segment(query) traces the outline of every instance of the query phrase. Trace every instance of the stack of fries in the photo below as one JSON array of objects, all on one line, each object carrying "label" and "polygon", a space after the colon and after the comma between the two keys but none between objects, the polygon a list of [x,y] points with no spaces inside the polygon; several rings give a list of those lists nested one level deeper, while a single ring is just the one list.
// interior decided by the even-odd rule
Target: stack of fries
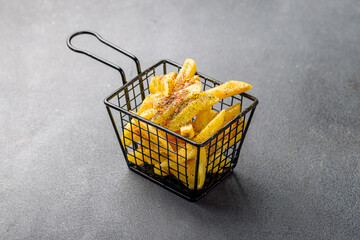
[{"label": "stack of fries", "polygon": [[[211,107],[221,99],[245,92],[252,88],[250,84],[238,81],[229,81],[223,84],[203,92],[202,84],[196,74],[196,65],[194,60],[187,58],[179,73],[172,72],[162,76],[154,76],[151,80],[149,86],[150,93],[143,101],[136,114],[198,143],[203,142],[215,134],[241,112],[240,102],[217,113]],[[194,189],[196,158],[199,151],[196,147],[158,129],[134,118],[125,127],[122,142],[125,148],[136,142],[137,150],[127,154],[128,161],[138,165],[146,163],[153,165],[155,173],[162,176],[172,175],[180,180],[190,189]],[[236,126],[229,128],[217,138],[223,140],[215,144],[216,138],[206,147],[200,148],[197,185],[197,189],[201,189],[205,181],[206,173],[220,173],[231,164],[221,153],[241,139],[241,131],[246,123],[241,119],[232,125]],[[213,161],[209,163],[208,158],[211,154]],[[209,164],[216,167],[209,168]]]}]

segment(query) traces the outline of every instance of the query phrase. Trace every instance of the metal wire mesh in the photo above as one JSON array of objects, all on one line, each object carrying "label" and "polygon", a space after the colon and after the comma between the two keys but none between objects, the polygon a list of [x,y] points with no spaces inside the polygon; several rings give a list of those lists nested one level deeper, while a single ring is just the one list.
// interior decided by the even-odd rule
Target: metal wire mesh
[{"label": "metal wire mesh", "polygon": [[[212,137],[202,143],[196,143],[184,137],[135,114],[146,96],[150,94],[149,87],[151,77],[156,75],[160,76],[170,72],[179,72],[181,65],[168,60],[163,60],[143,72],[105,99],[105,103],[126,161],[130,169],[144,176],[189,200],[195,201],[199,199],[231,173],[239,158],[240,150],[257,104],[257,99],[245,93],[221,100],[211,108],[217,113],[240,102],[241,113]],[[207,152],[206,167],[206,175],[205,182],[202,188],[198,189],[197,184],[199,173],[199,157],[201,148]],[[204,91],[221,84],[217,81],[198,72]],[[191,148],[196,150],[195,158],[185,161]],[[127,137],[121,142],[121,137],[126,135],[131,137]],[[132,144],[124,144],[124,140]],[[163,162],[167,163],[165,168]]]}]

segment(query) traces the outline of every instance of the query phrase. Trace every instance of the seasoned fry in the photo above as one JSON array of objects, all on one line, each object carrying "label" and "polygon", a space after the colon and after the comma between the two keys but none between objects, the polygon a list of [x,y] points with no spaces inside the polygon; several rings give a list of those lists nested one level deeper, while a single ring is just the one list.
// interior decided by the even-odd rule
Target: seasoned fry
[{"label": "seasoned fry", "polygon": [[154,106],[153,104],[156,99],[162,97],[162,93],[160,91],[159,93],[151,94],[147,95],[142,104],[138,110],[137,113],[139,115],[146,110],[153,108]]},{"label": "seasoned fry", "polygon": [[182,92],[182,90],[187,91],[190,93],[197,93],[201,91],[202,87],[202,83],[198,80],[193,83],[195,84],[192,84],[185,88],[181,90]]},{"label": "seasoned fry", "polygon": [[140,116],[148,120],[152,118],[155,114],[156,113],[155,109],[151,109],[153,108],[149,109],[148,109],[144,111],[140,114]]},{"label": "seasoned fry", "polygon": [[175,79],[177,75],[174,71],[163,76],[160,81],[160,88],[163,95],[168,97],[170,94],[174,92],[175,86]]},{"label": "seasoned fry", "polygon": [[179,72],[175,81],[176,86],[175,87],[175,91],[177,91],[183,88],[184,88],[186,79],[193,77],[196,72],[196,64],[194,60],[190,59],[186,59],[183,66]]},{"label": "seasoned fry", "polygon": [[212,94],[220,99],[224,99],[224,98],[236,95],[247,91],[251,89],[253,87],[249,84],[244,82],[239,81],[235,81],[231,80],[233,81],[229,81],[223,84],[208,90],[206,92]]},{"label": "seasoned fry", "polygon": [[[170,120],[171,117],[180,106],[186,102],[192,100],[200,90],[198,86],[193,86],[193,87],[185,89],[184,89],[173,94],[169,97],[167,97],[163,98],[163,102],[159,104],[163,105],[163,107],[158,109],[153,118],[152,119],[153,122],[158,124],[161,125],[165,125],[166,122]],[[190,89],[191,91],[188,90]]]},{"label": "seasoned fry", "polygon": [[183,89],[195,84],[199,86],[201,90],[202,88],[202,84],[200,80],[199,81],[199,76],[197,75],[194,76],[185,80],[184,84]]},{"label": "seasoned fry", "polygon": [[205,93],[197,93],[193,100],[186,104],[182,104],[182,106],[178,109],[178,113],[166,126],[169,130],[175,131],[179,130],[181,126],[185,125],[188,122],[201,111],[204,109],[209,107],[213,105],[219,101],[219,99],[211,94],[208,94],[204,92]]}]

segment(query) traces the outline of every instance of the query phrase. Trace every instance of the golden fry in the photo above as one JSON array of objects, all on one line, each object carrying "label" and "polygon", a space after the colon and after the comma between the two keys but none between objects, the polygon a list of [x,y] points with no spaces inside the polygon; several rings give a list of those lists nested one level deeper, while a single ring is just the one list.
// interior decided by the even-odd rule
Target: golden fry
[{"label": "golden fry", "polygon": [[195,134],[193,126],[191,123],[190,123],[186,125],[181,127],[180,130],[180,134],[185,137],[190,139],[194,137]]},{"label": "golden fry", "polygon": [[160,87],[160,79],[162,79],[158,76],[155,76],[151,78],[149,86],[149,90],[151,94],[155,94],[159,92],[160,92],[161,88]]},{"label": "golden fry", "polygon": [[212,136],[218,131],[220,130],[223,124],[225,115],[225,110],[223,110],[204,128],[193,140],[193,141],[198,142],[203,142],[207,139]]},{"label": "golden fry", "polygon": [[145,138],[150,140],[155,144],[161,146],[160,148],[160,152],[164,152],[166,155],[168,150],[169,150],[173,152],[173,150],[171,146],[166,139],[162,131],[161,131],[157,129],[152,126],[140,121],[140,127],[141,135]]},{"label": "golden fry", "polygon": [[177,91],[184,88],[186,80],[194,76],[196,72],[196,64],[194,60],[190,59],[186,59],[184,63],[175,80],[176,87],[175,85],[175,91]]},{"label": "golden fry", "polygon": [[210,93],[212,94],[220,99],[224,99],[224,98],[236,95],[247,91],[251,89],[253,87],[249,84],[244,82],[238,81],[233,81],[233,80],[225,83],[216,87],[210,89],[205,92]]},{"label": "golden fry", "polygon": [[[125,147],[131,145],[132,141],[136,142],[140,141],[140,133],[139,124],[138,120],[133,118],[130,123],[127,124],[124,129],[124,133],[121,140],[125,146]],[[140,114],[140,116],[148,120],[152,118],[154,115],[155,114],[155,110],[153,109],[148,109]]]},{"label": "golden fry", "polygon": [[154,164],[154,173],[160,176],[167,176],[169,172],[169,171],[168,167],[162,167],[161,164],[155,163]]},{"label": "golden fry", "polygon": [[[168,166],[168,162],[164,162],[160,164],[161,168],[164,169],[169,169],[171,174],[176,177],[184,183],[190,189],[194,189],[195,183],[195,181],[196,159],[195,158],[188,160],[186,163],[186,170],[185,167],[185,163],[181,164],[172,165]],[[200,154],[197,183],[197,189],[202,189],[203,186],[205,181],[206,175],[206,171],[207,157],[205,148],[201,148],[200,153]]]},{"label": "golden fry", "polygon": [[155,99],[162,97],[162,93],[160,91],[159,93],[153,94],[151,94],[147,95],[137,112],[138,116],[139,115],[143,112],[149,109],[154,108],[153,102],[157,100]]},{"label": "golden fry", "polygon": [[241,107],[240,103],[238,103],[226,109],[225,110],[225,116],[223,126],[224,126],[229,122],[235,118],[236,116],[240,114],[240,111]]},{"label": "golden fry", "polygon": [[208,107],[202,111],[197,115],[195,120],[194,123],[194,129],[196,133],[197,133],[201,132],[211,120],[215,117],[217,113],[214,111],[210,109],[213,107]]},{"label": "golden fry", "polygon": [[133,163],[138,165],[142,165],[144,163],[143,160],[143,155],[141,151],[142,150],[137,149],[136,150],[127,154],[127,157],[128,161],[132,162]]},{"label": "golden fry", "polygon": [[174,92],[175,84],[175,79],[177,75],[174,71],[163,76],[160,81],[160,90],[164,96],[168,96]]},{"label": "golden fry", "polygon": [[211,94],[208,94],[204,92],[202,93],[198,93],[194,95],[194,100],[193,100],[186,104],[182,104],[180,108],[178,109],[177,110],[178,114],[174,116],[175,117],[171,120],[169,122],[166,126],[169,130],[175,131],[179,130],[181,126],[185,125],[188,122],[201,111],[204,109],[209,107],[213,105],[219,101],[219,99]]},{"label": "golden fry", "polygon": [[[149,149],[148,149],[140,147],[139,148],[132,152],[127,154],[127,159],[131,162],[138,165],[142,165],[145,162],[149,164],[153,164],[154,166],[154,170],[155,174],[161,175],[164,176],[168,175],[168,169],[164,168],[162,169],[160,166],[161,160],[164,161],[167,159],[162,156],[160,156],[160,162],[159,159],[159,155],[151,150],[151,159],[150,157],[150,153]],[[161,168],[161,173],[160,171]]]},{"label": "golden fry", "polygon": [[[244,125],[242,118],[241,120],[240,118],[238,127],[232,128],[230,134],[228,129],[224,132],[228,132],[223,136],[225,137],[221,137],[224,135],[219,135],[218,139],[220,140],[212,147],[211,148],[209,152],[212,153],[216,150],[222,152],[231,147],[236,143],[240,141],[242,137],[242,132],[241,134],[242,129],[246,127],[246,121]],[[215,138],[211,143],[212,144],[214,144],[216,140]]]},{"label": "golden fry", "polygon": [[200,150],[199,168],[198,169],[198,177],[197,188],[201,190],[205,182],[206,174],[207,159],[207,155],[205,147],[202,147]]},{"label": "golden fry", "polygon": [[[128,153],[128,159],[129,161],[138,165],[140,165],[144,163],[145,162],[149,164],[159,163],[159,155],[156,153],[152,151],[151,156],[150,158],[150,152],[147,148],[139,146],[136,150],[130,153]],[[135,160],[136,157],[136,162]]]},{"label": "golden fry", "polygon": [[[209,162],[207,172],[216,174],[217,173],[222,173],[224,169],[231,166],[231,162],[223,155],[222,154],[217,152],[215,155],[216,156],[212,156],[209,158],[213,160]],[[213,159],[214,158],[216,159]]]},{"label": "golden fry", "polygon": [[199,77],[200,76],[196,75],[190,78],[186,79],[183,85],[183,86],[182,90],[183,89],[195,84],[196,86],[197,84],[200,88],[201,90],[202,88],[202,84],[200,80],[199,81]]},{"label": "golden fry", "polygon": [[[184,89],[173,94],[169,97],[163,97],[163,102],[159,104],[163,105],[162,106],[162,108],[158,108],[156,113],[152,119],[153,122],[158,124],[160,125],[164,125],[169,121],[171,117],[175,112],[184,102],[192,100],[200,90],[197,86],[193,86],[192,88],[191,85],[188,89]],[[190,89],[191,91],[188,90]]]}]

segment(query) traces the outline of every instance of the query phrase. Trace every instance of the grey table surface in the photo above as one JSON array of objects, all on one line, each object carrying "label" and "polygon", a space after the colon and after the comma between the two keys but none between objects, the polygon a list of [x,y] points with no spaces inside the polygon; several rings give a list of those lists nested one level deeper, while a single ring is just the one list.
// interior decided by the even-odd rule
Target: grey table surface
[{"label": "grey table surface", "polygon": [[[272,239],[360,239],[360,2],[355,0],[257,1],[0,1],[0,239]],[[144,69],[164,57],[181,63],[188,57],[196,60],[199,71],[222,81],[233,79],[249,82],[254,86],[250,93],[258,97],[260,101],[242,149],[238,165],[232,175],[199,202],[191,203],[128,170],[103,103],[105,97],[121,85],[118,73],[84,56],[71,52],[64,43],[70,34],[79,30],[92,30],[138,56]],[[135,69],[130,61],[88,39],[79,38],[76,44],[84,46],[121,65],[129,76],[135,76]]]}]

